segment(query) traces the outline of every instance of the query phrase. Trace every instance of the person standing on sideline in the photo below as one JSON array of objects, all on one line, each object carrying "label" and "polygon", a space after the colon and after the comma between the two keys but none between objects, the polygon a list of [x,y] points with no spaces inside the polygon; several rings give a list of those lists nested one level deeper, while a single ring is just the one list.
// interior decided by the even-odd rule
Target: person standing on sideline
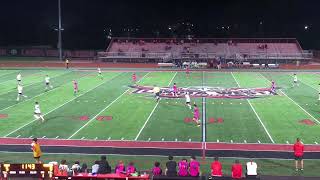
[{"label": "person standing on sideline", "polygon": [[300,163],[300,170],[303,171],[304,164],[303,161],[304,150],[304,146],[300,140],[298,137],[296,140],[296,142],[293,147],[295,160],[295,167],[297,172],[299,167],[299,161]]},{"label": "person standing on sideline", "polygon": [[37,142],[37,138],[33,138],[31,146],[31,148],[33,152],[33,156],[36,161],[36,163],[41,164],[39,163],[43,163],[40,161],[41,154],[42,156],[42,152],[40,146],[41,145]]},{"label": "person standing on sideline", "polygon": [[66,69],[69,69],[69,59],[67,58],[66,57],[65,64]]}]

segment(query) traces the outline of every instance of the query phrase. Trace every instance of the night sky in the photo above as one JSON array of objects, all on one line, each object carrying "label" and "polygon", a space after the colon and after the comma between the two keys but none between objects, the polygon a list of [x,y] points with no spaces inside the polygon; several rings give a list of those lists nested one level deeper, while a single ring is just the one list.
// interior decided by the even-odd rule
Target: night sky
[{"label": "night sky", "polygon": [[[221,38],[253,37],[295,37],[300,41],[304,49],[320,49],[320,1],[314,0],[212,0],[205,1],[199,0],[190,1],[181,0],[62,0],[63,47],[69,49],[105,49],[108,35],[115,37],[213,37]],[[57,33],[54,29],[58,27],[58,0],[2,0],[0,7],[0,46],[48,45],[56,47],[57,39]]]}]

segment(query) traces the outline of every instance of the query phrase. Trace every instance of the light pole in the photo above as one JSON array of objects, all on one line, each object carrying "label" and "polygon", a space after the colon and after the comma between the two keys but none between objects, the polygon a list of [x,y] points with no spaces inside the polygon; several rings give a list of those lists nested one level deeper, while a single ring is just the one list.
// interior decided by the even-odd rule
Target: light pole
[{"label": "light pole", "polygon": [[58,44],[59,56],[59,60],[62,61],[62,36],[61,29],[62,31],[61,24],[61,0],[58,0],[58,11],[59,15],[58,13],[59,18],[58,37]]}]

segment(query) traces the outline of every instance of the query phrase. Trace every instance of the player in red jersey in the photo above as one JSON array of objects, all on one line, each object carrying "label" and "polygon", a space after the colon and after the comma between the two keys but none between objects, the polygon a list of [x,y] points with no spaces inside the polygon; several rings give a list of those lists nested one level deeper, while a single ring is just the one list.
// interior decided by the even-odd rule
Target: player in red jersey
[{"label": "player in red jersey", "polygon": [[296,140],[296,142],[293,147],[295,159],[295,165],[296,171],[300,170],[298,168],[299,160],[300,162],[300,168],[302,172],[303,170],[304,165],[303,160],[304,150],[304,146],[300,140],[298,137]]},{"label": "player in red jersey", "polygon": [[133,73],[132,76],[132,80],[133,84],[137,85],[136,84],[137,78],[136,76],[136,73]]},{"label": "player in red jersey", "polygon": [[187,77],[189,77],[190,71],[189,66],[186,66],[186,73]]},{"label": "player in red jersey", "polygon": [[194,104],[194,108],[193,117],[193,122],[194,120],[199,128],[200,126],[200,121],[199,117],[200,119],[199,109],[195,103]]},{"label": "player in red jersey", "polygon": [[173,96],[178,97],[177,92],[178,94],[178,89],[176,83],[174,83],[173,88]]},{"label": "player in red jersey", "polygon": [[78,88],[78,84],[76,80],[73,80],[73,84],[74,94],[75,96],[77,92],[78,93],[79,92]]}]

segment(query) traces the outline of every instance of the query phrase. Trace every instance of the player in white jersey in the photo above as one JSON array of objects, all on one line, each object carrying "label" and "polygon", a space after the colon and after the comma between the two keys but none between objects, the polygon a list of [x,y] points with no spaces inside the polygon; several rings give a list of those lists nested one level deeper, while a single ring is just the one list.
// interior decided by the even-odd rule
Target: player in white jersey
[{"label": "player in white jersey", "polygon": [[50,78],[47,74],[46,76],[45,79],[45,83],[46,87],[45,89],[46,91],[50,88],[51,90],[53,87],[50,83]]},{"label": "player in white jersey", "polygon": [[21,84],[22,77],[20,73],[19,73],[16,78],[17,80],[17,84]]},{"label": "player in white jersey", "polygon": [[102,73],[100,68],[97,68],[98,72],[98,76],[102,79],[103,79]]},{"label": "player in white jersey", "polygon": [[298,86],[299,86],[298,81],[298,79],[297,74],[294,74],[293,77],[293,86],[297,85]]},{"label": "player in white jersey", "polygon": [[19,83],[17,89],[18,91],[18,95],[16,100],[19,101],[20,99],[20,97],[24,97],[27,98],[27,96],[23,94],[23,86],[20,84]]},{"label": "player in white jersey", "polygon": [[189,108],[190,110],[192,108],[190,102],[191,101],[189,93],[190,92],[186,92],[185,96],[186,102],[186,104]]},{"label": "player in white jersey", "polygon": [[35,102],[34,115],[35,119],[37,120],[41,119],[42,122],[44,122],[44,119],[40,109],[40,106],[38,102]]}]

